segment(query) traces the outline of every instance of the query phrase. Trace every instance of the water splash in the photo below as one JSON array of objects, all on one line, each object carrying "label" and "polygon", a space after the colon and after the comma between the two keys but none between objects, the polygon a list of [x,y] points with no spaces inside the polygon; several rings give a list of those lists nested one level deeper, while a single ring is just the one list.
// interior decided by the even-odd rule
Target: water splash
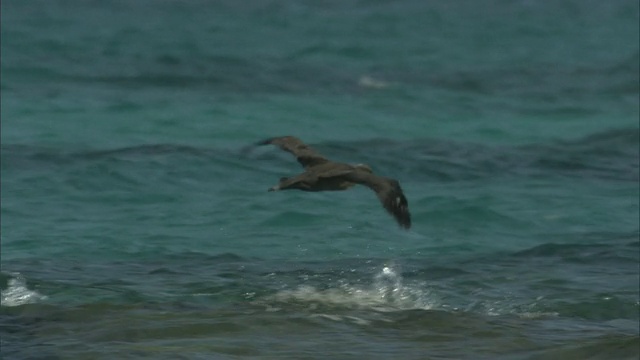
[{"label": "water splash", "polygon": [[337,286],[333,286],[326,289],[321,289],[305,284],[291,290],[282,290],[267,298],[266,304],[271,311],[283,307],[283,303],[289,305],[304,305],[310,310],[316,310],[330,308],[369,310],[384,312],[418,309],[431,309],[435,307],[435,301],[424,283],[404,284],[399,269],[393,264],[383,266],[381,270],[374,275],[372,284],[367,286],[353,284],[345,279],[339,280]]},{"label": "water splash", "polygon": [[28,289],[26,283],[26,279],[20,273],[12,273],[13,278],[9,279],[7,288],[0,291],[1,295],[1,306],[12,307],[36,302],[47,299],[47,297],[35,291]]},{"label": "water splash", "polygon": [[399,274],[399,271],[394,269],[392,266],[387,266],[385,265],[379,273],[375,276],[374,281],[375,279],[374,285],[382,299],[386,299],[391,302],[396,301],[400,295],[403,290],[402,282],[402,278]]}]

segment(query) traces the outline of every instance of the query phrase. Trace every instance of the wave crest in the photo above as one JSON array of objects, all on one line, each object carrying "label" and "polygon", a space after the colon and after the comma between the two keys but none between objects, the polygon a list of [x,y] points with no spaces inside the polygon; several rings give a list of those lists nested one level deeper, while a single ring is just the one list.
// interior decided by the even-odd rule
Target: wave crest
[{"label": "wave crest", "polygon": [[284,307],[298,306],[302,305],[311,310],[319,310],[331,308],[375,310],[381,312],[386,312],[408,310],[430,310],[438,305],[430,291],[422,284],[404,284],[400,271],[392,266],[384,266],[373,278],[373,282],[369,285],[355,285],[341,279],[337,286],[324,289],[320,289],[310,285],[301,285],[294,289],[282,290],[259,302],[266,304],[271,311],[276,311]]},{"label": "wave crest", "polygon": [[35,303],[46,299],[47,297],[33,290],[28,289],[25,277],[18,273],[13,273],[14,278],[9,278],[6,289],[1,290],[1,306],[12,307],[31,303]]}]

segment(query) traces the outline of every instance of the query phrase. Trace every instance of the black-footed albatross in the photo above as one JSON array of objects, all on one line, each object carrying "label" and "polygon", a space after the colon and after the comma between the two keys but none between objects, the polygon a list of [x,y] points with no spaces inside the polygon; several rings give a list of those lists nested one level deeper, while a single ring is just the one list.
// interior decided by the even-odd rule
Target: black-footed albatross
[{"label": "black-footed albatross", "polygon": [[266,139],[255,145],[262,145],[273,144],[294,155],[305,170],[303,173],[289,178],[284,177],[280,179],[279,184],[267,189],[273,191],[295,189],[306,191],[330,191],[345,190],[357,184],[365,185],[373,190],[377,195],[383,206],[395,219],[402,228],[407,229],[411,228],[411,218],[408,208],[408,203],[397,180],[379,176],[373,174],[372,170],[368,165],[362,164],[353,165],[342,163],[333,162],[324,157],[297,138],[292,136],[285,136]]}]

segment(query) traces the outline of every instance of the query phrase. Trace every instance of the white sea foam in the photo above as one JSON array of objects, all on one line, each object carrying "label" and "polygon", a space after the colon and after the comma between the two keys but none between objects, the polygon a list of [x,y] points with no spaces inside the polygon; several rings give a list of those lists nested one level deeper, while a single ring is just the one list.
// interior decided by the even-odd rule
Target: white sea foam
[{"label": "white sea foam", "polygon": [[402,277],[397,269],[393,266],[384,266],[374,277],[372,284],[367,286],[354,285],[345,280],[340,282],[337,286],[326,289],[321,289],[308,285],[302,285],[294,289],[280,291],[267,299],[268,303],[292,303],[305,304],[311,311],[326,306],[363,309],[369,309],[382,312],[416,309],[431,309],[435,307],[435,302],[425,284],[404,284]]},{"label": "white sea foam", "polygon": [[25,278],[20,273],[13,273],[13,278],[9,279],[7,288],[1,290],[1,305],[3,306],[10,307],[33,303],[46,299],[47,297],[35,291],[28,289]]}]

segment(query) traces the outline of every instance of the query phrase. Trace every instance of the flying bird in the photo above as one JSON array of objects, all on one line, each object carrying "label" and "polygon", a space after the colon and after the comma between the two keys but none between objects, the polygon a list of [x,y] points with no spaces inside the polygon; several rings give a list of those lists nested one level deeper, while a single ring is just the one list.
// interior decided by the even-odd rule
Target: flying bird
[{"label": "flying bird", "polygon": [[374,191],[385,209],[394,217],[400,227],[408,230],[411,226],[411,217],[409,212],[407,200],[397,180],[374,175],[371,168],[364,164],[357,164],[353,165],[344,163],[332,162],[295,137],[291,136],[269,138],[259,142],[255,145],[264,145],[273,144],[294,155],[306,171],[292,177],[282,177],[278,184],[268,189],[268,191],[273,191],[295,189],[306,191],[332,191],[345,190],[359,184],[366,186]]}]

